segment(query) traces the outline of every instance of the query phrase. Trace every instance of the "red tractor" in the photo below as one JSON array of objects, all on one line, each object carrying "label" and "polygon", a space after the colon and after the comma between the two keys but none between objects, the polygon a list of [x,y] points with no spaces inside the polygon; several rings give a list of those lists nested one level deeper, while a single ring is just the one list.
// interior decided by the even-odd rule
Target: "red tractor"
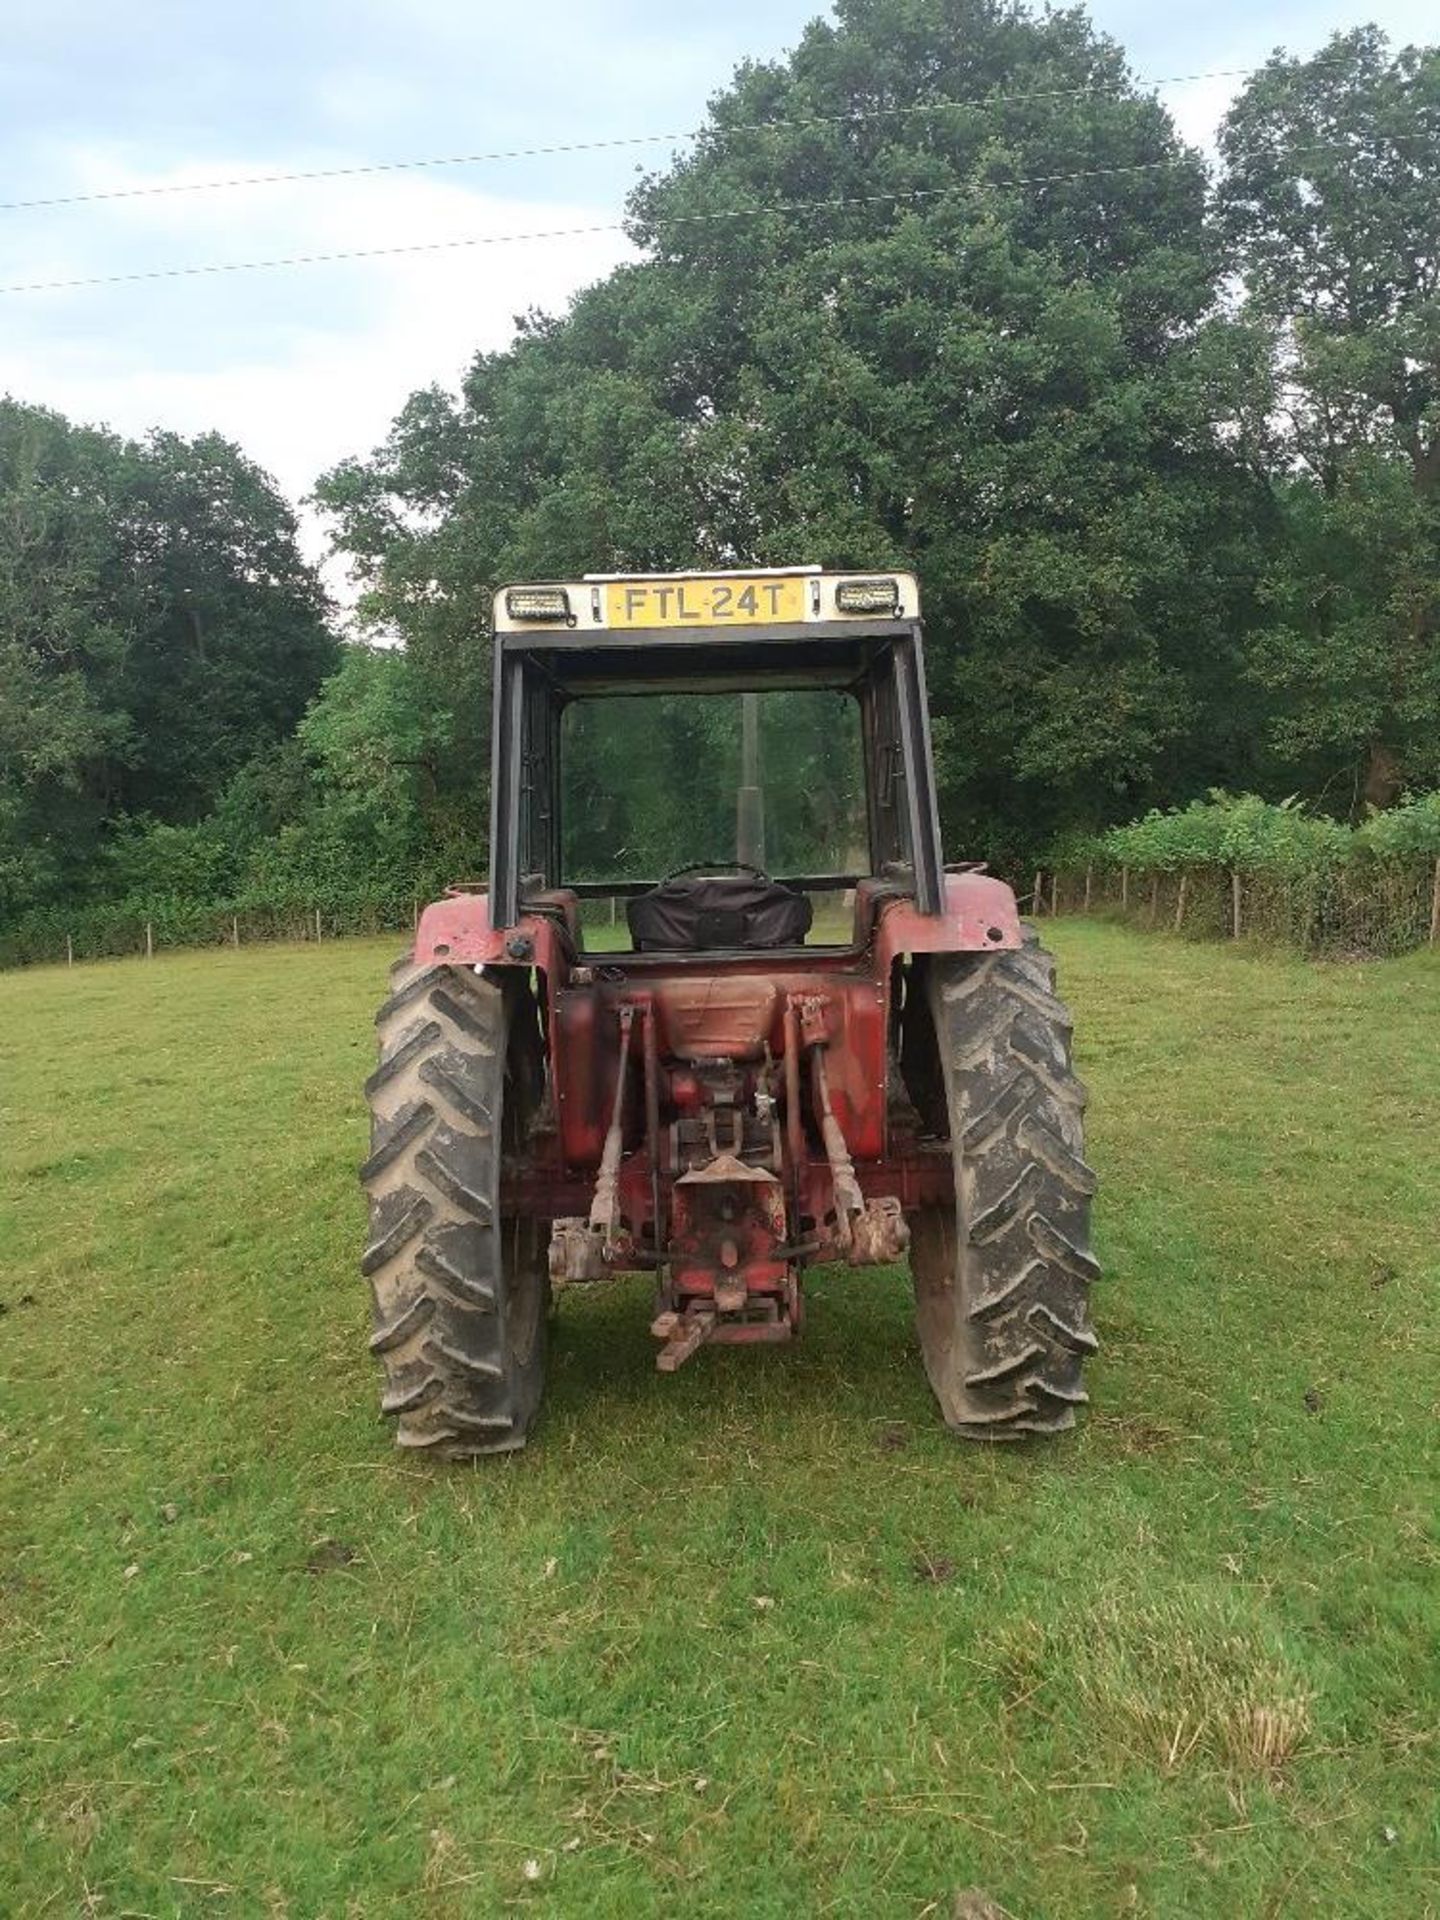
[{"label": "red tractor", "polygon": [[[806,1267],[911,1265],[923,1362],[946,1423],[958,1434],[995,1441],[1072,1425],[1092,1333],[1089,1219],[1094,1180],[1082,1154],[1083,1087],[1071,1069],[1070,1018],[1054,991],[1054,964],[1022,926],[1011,889],[975,866],[945,867],[940,852],[916,580],[790,569],[513,586],[496,595],[489,888],[459,888],[426,909],[378,1014],[379,1063],[366,1085],[374,1126],[366,1167],[374,1337],[400,1446],[458,1458],[523,1446],[542,1398],[552,1294],[630,1270],[652,1273],[659,1369],[672,1371],[705,1343],[784,1343],[801,1332]],[[763,872],[764,783],[773,843],[787,847],[786,878]],[[594,913],[623,898],[629,939]],[[649,781],[649,813],[622,790]],[[721,831],[741,858],[712,858]]]}]

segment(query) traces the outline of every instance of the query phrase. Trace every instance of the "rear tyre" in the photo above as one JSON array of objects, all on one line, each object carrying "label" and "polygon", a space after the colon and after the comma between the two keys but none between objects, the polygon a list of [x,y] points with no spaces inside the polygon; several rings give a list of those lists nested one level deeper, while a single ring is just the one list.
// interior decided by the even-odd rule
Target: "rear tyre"
[{"label": "rear tyre", "polygon": [[964,1437],[999,1440],[1069,1428],[1085,1396],[1082,1363],[1096,1347],[1087,1296],[1100,1270],[1090,1251],[1090,1205],[1096,1182],[1083,1157],[1084,1087],[1071,1069],[1070,1015],[1054,992],[1054,960],[1033,942],[1017,953],[932,956],[910,982],[901,1059],[913,1104],[934,1132],[948,1134],[955,1168],[955,1205],[923,1208],[912,1218],[911,1265],[917,1299],[917,1327],[927,1374],[948,1426]]},{"label": "rear tyre", "polygon": [[405,957],[391,971],[391,990],[378,1012],[379,1062],[365,1089],[372,1116],[371,1152],[360,1173],[369,1201],[369,1235],[361,1266],[372,1288],[375,1328],[369,1345],[385,1371],[381,1411],[397,1419],[396,1444],[450,1459],[523,1447],[543,1391],[550,1293],[545,1230],[540,1222],[500,1214],[501,1155],[523,1143],[534,1094],[535,1004],[519,980],[503,988],[467,969],[419,965]]}]

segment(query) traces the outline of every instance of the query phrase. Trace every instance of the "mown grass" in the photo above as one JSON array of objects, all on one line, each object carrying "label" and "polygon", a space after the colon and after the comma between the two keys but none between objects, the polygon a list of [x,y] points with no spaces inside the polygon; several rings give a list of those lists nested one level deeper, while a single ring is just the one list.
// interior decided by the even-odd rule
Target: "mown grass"
[{"label": "mown grass", "polygon": [[530,1452],[496,1464],[437,1470],[393,1456],[377,1416],[356,1259],[368,1024],[389,948],[372,943],[175,956],[0,977],[4,1185],[0,1438],[0,1912],[38,1914],[486,1915],[515,1909],[608,1915],[948,1914],[955,1889],[981,1886],[1012,1915],[1420,1915],[1439,1911],[1436,1177],[1440,1170],[1440,970],[1430,957],[1328,970],[1066,921],[1053,931],[1078,1019],[1102,1189],[1094,1408],[1075,1436],[1020,1451],[967,1451],[937,1427],[918,1366],[902,1274],[819,1275],[807,1337],[794,1351],[707,1351],[673,1380],[656,1376],[638,1282],[565,1301],[545,1422]]}]

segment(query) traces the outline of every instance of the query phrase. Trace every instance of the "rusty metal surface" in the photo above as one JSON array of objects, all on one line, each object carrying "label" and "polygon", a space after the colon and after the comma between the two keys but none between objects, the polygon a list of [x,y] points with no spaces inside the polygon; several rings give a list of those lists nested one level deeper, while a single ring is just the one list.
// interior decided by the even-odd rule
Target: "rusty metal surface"
[{"label": "rusty metal surface", "polygon": [[416,957],[443,963],[522,968],[541,977],[548,1075],[543,1124],[502,1170],[500,1202],[505,1215],[550,1221],[549,1264],[555,1286],[589,1283],[629,1266],[657,1272],[659,1365],[670,1372],[706,1343],[767,1343],[792,1338],[802,1320],[801,1271],[815,1261],[884,1266],[904,1258],[914,1211],[954,1203],[954,1168],[948,1144],[923,1138],[908,1102],[889,1100],[891,993],[896,959],[909,952],[1004,949],[1020,943],[1019,923],[1008,888],[980,873],[947,875],[943,913],[927,917],[877,882],[857,888],[855,948],[782,955],[768,973],[757,974],[755,956],[693,957],[681,968],[662,955],[591,956],[580,966],[565,900],[502,933],[490,928],[484,894],[462,891],[426,910],[417,933]]},{"label": "rusty metal surface", "polygon": [[688,976],[656,979],[650,989],[660,1018],[666,1051],[678,1059],[690,1062],[717,1059],[756,1061],[761,1059],[776,1022],[778,988],[772,979],[747,974],[722,978]]},{"label": "rusty metal surface", "polygon": [[903,1258],[910,1242],[910,1232],[899,1198],[893,1194],[866,1201],[861,1210],[851,1221],[851,1242],[847,1256],[851,1265],[891,1264]]},{"label": "rusty metal surface", "polygon": [[799,1322],[777,1312],[754,1319],[723,1318],[708,1306],[693,1305],[682,1312],[668,1310],[658,1314],[651,1324],[651,1334],[663,1343],[656,1357],[657,1371],[674,1372],[704,1344],[775,1344],[791,1339]]},{"label": "rusty metal surface", "polygon": [[781,1251],[786,1242],[786,1210],[782,1183],[770,1169],[745,1163],[732,1154],[724,1153],[678,1177],[673,1186],[673,1224],[667,1250],[670,1292],[677,1301],[709,1297],[722,1313],[737,1313],[767,1299],[782,1299],[790,1272],[788,1257]]},{"label": "rusty metal surface", "polygon": [[606,1243],[613,1243],[620,1220],[619,1195],[619,1173],[623,1150],[622,1127],[630,1035],[636,1011],[634,1004],[625,1003],[618,1010],[619,1040],[611,1117],[602,1152],[600,1167],[589,1213],[590,1228],[601,1235]]},{"label": "rusty metal surface", "polygon": [[657,1369],[662,1372],[673,1372],[688,1359],[714,1330],[716,1317],[713,1311],[703,1308],[692,1308],[683,1314],[672,1311],[663,1312],[652,1322],[651,1333],[664,1343],[656,1358]]},{"label": "rusty metal surface", "polygon": [[[546,1086],[525,1144],[501,1162],[501,1218],[549,1223],[549,1267],[555,1286],[586,1283],[631,1265],[656,1272],[658,1367],[672,1372],[708,1342],[747,1344],[789,1340],[803,1323],[802,1270],[814,1260],[886,1265],[905,1256],[915,1211],[953,1207],[955,1172],[950,1148],[919,1131],[942,1123],[924,1099],[893,1084],[892,1032],[907,955],[1014,951],[1024,938],[1011,890],[983,872],[943,872],[929,781],[919,631],[896,635],[896,720],[884,724],[924,805],[908,846],[912,898],[879,876],[857,884],[850,946],[690,955],[582,952],[578,895],[566,889],[522,896],[517,848],[530,845],[523,832],[497,832],[494,914],[486,890],[469,886],[426,908],[415,931],[416,962],[481,970],[532,991],[544,1045]],[[552,837],[556,816],[542,813],[554,760],[545,746],[538,767],[521,763],[542,737],[523,728],[512,737],[510,805]],[[887,873],[903,849],[883,800],[871,823],[876,869]],[[575,645],[596,638],[566,631],[546,640],[569,674],[582,671]],[[500,648],[500,668],[524,694],[527,661]],[[534,682],[542,707],[558,683]],[[559,854],[534,870],[555,877]]]},{"label": "rusty metal surface", "polygon": [[[852,1221],[865,1207],[844,1134],[834,1114],[829,1094],[824,1046],[816,1044],[811,1054],[813,1097],[814,1104],[833,1184],[836,1228],[839,1245],[848,1251],[852,1243]],[[805,1030],[805,1016],[802,1008],[802,1034]]]},{"label": "rusty metal surface", "polygon": [[[765,1060],[784,1061],[787,1051],[786,1004],[792,998],[821,1002],[830,1055],[826,1072],[834,1113],[856,1165],[884,1157],[887,1150],[887,1038],[893,963],[906,952],[1012,949],[1021,943],[1018,913],[1009,888],[983,873],[947,874],[943,913],[928,917],[875,881],[857,887],[855,949],[785,954],[767,975],[756,975],[754,957],[622,955],[589,958],[579,966],[570,929],[577,908],[573,895],[555,894],[551,912],[528,914],[508,932],[492,929],[484,892],[458,892],[423,911],[414,950],[418,961],[532,969],[546,981],[547,1032],[559,1142],[556,1167],[598,1169],[611,1118],[619,1043],[615,1017],[620,1004],[654,1005],[655,1032],[643,1035],[658,1098],[698,1109],[709,1102],[700,1063],[708,1049],[762,1072]],[[518,941],[527,949],[522,960],[509,950]]]},{"label": "rusty metal surface", "polygon": [[923,915],[907,898],[878,899],[875,908],[876,920],[872,944],[879,969],[886,971],[899,955],[927,952],[1005,951],[1018,949],[1023,943],[1019,912],[1011,887],[987,874],[973,871],[945,873],[942,911],[936,915]]},{"label": "rusty metal surface", "polygon": [[592,1228],[586,1217],[561,1217],[552,1222],[549,1249],[549,1269],[553,1284],[558,1287],[597,1280],[614,1271],[604,1260],[604,1237]]},{"label": "rusty metal surface", "polygon": [[662,1157],[659,1048],[653,1000],[641,1003],[643,1022],[643,1060],[646,1148],[650,1180],[651,1215],[653,1244],[659,1249],[667,1242],[665,1191],[662,1176]]},{"label": "rusty metal surface", "polygon": [[[953,1199],[953,1169],[948,1145],[930,1146],[902,1137],[883,1161],[856,1164],[856,1179],[866,1199],[897,1195],[906,1214],[926,1205],[942,1205]],[[587,1216],[593,1193],[593,1177],[584,1171],[533,1161],[507,1163],[503,1170],[500,1195],[502,1213],[551,1221],[562,1216]],[[650,1241],[650,1182],[648,1156],[643,1145],[622,1159],[619,1175],[620,1209],[641,1241]],[[803,1169],[797,1184],[799,1199],[792,1202],[794,1216],[819,1217],[831,1203],[833,1190],[828,1165],[823,1159]],[[835,1258],[834,1247],[822,1245],[808,1230],[803,1240],[809,1260]]]},{"label": "rusty metal surface", "polygon": [[[799,960],[787,953],[781,970],[759,977],[761,986],[798,976],[825,980],[856,974],[883,981],[894,958],[906,953],[1014,950],[1023,943],[1019,914],[1011,888],[991,875],[972,871],[946,873],[941,912],[928,916],[882,881],[862,880],[855,889],[855,940],[851,950],[816,949]],[[579,906],[577,896],[562,889],[544,897],[545,913],[527,913],[510,929],[492,928],[487,892],[466,887],[424,908],[416,932],[414,955],[422,964],[531,965],[559,986],[577,972],[593,975],[611,970],[610,956],[585,956],[602,964],[578,966]],[[704,996],[706,982],[756,980],[754,954],[715,958],[699,953],[678,962],[674,956],[622,955],[626,976],[638,987],[681,985]]]},{"label": "rusty metal surface", "polygon": [[[762,1092],[778,1111],[783,1105],[787,1037],[786,1008],[790,1000],[814,1000],[830,1046],[828,1084],[834,1111],[854,1159],[879,1158],[884,1154],[887,1122],[886,1071],[889,981],[877,982],[868,963],[852,958],[849,972],[833,976],[794,963],[763,984],[770,1025],[756,1046],[754,1023],[759,1002],[747,989],[742,1004],[726,1008],[723,1024],[735,1053],[678,1058],[665,1041],[665,1012],[661,1005],[657,1020],[658,1076],[662,1106],[683,1113],[708,1111],[728,1102],[751,1106]],[[621,976],[555,990],[550,1000],[550,1035],[558,1120],[566,1165],[597,1167],[611,1118],[618,1053],[616,1014],[621,1004],[661,1002],[662,986],[632,979],[618,967],[604,970]],[[719,1018],[705,1032],[705,1045],[719,1049],[726,1043]],[[722,1096],[716,1080],[722,1068],[734,1090]],[[727,983],[721,978],[711,983],[716,994]]]},{"label": "rusty metal surface", "polygon": [[710,1161],[679,1176],[675,1182],[676,1187],[687,1185],[714,1185],[734,1182],[779,1185],[778,1177],[767,1168],[746,1164],[729,1153],[719,1153]]},{"label": "rusty metal surface", "polygon": [[482,890],[456,890],[422,910],[413,945],[414,958],[422,964],[533,966],[550,978],[564,977],[573,967],[573,955],[577,947],[578,907],[572,896],[556,896],[556,914],[527,914],[512,929],[496,929],[491,926],[488,895]]}]

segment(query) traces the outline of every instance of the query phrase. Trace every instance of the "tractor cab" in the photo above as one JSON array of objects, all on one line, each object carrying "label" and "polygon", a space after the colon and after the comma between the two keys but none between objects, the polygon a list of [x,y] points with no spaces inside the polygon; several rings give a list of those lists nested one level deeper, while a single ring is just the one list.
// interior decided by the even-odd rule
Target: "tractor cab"
[{"label": "tractor cab", "polygon": [[864,931],[840,925],[841,902],[863,882],[932,916],[940,911],[943,883],[928,731],[917,585],[912,574],[832,575],[802,568],[753,573],[609,578],[502,590],[496,597],[490,914],[496,928],[516,926],[526,913],[559,913],[579,939],[588,900],[623,901],[631,952],[710,955],[852,942]]}]

